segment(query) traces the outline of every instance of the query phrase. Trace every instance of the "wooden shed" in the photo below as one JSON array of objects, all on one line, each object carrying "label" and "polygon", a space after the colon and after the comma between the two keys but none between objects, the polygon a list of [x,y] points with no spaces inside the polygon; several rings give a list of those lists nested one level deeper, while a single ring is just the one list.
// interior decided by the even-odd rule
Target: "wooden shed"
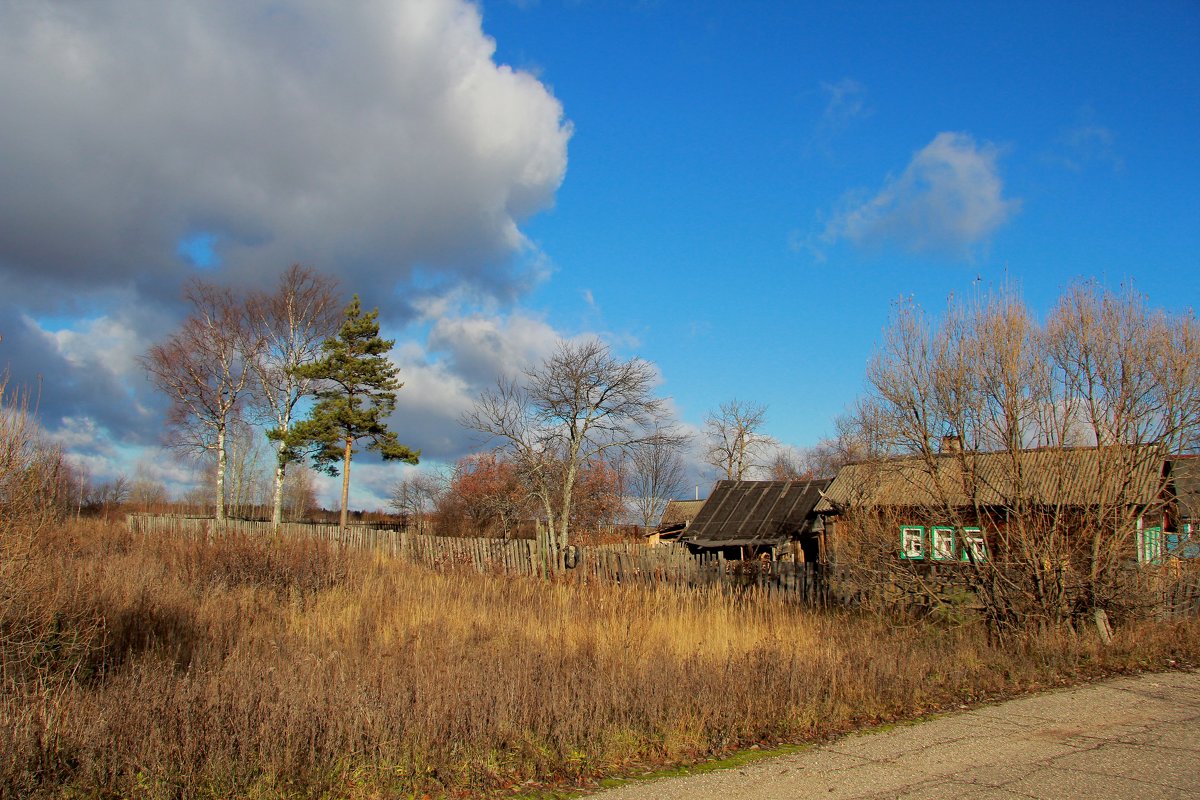
[{"label": "wooden shed", "polygon": [[669,500],[657,528],[651,530],[646,533],[647,544],[652,546],[663,542],[678,541],[684,536],[693,521],[707,500]]},{"label": "wooden shed", "polygon": [[686,541],[692,552],[719,552],[729,559],[763,558],[812,562],[820,560],[822,552],[823,522],[813,511],[829,481],[746,481],[720,480],[690,527]]}]

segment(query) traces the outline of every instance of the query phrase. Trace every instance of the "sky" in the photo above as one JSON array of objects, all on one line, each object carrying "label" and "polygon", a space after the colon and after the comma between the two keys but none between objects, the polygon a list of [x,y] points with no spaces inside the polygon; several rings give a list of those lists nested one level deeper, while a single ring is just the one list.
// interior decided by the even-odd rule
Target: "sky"
[{"label": "sky", "polygon": [[[544,357],[560,338],[600,336],[621,356],[650,360],[683,426],[699,432],[707,414],[733,398],[768,406],[766,432],[785,444],[804,447],[834,433],[834,420],[862,391],[865,366],[897,300],[911,297],[935,312],[951,298],[1010,286],[1043,314],[1071,281],[1094,277],[1113,287],[1131,283],[1155,304],[1180,313],[1197,305],[1200,267],[1200,10],[1196,2],[1088,3],[687,2],[666,0],[374,0],[360,3],[113,0],[32,3],[0,0],[0,363],[14,384],[33,388],[46,433],[100,479],[137,468],[179,489],[195,472],[162,448],[165,407],[136,360],[184,319],[181,287],[195,277],[241,288],[268,285],[292,262],[327,272],[380,313],[404,382],[392,426],[430,470],[487,445],[457,422],[482,389]],[[364,459],[354,467],[354,505],[376,508],[405,468]],[[696,466],[695,484],[716,477]]]}]

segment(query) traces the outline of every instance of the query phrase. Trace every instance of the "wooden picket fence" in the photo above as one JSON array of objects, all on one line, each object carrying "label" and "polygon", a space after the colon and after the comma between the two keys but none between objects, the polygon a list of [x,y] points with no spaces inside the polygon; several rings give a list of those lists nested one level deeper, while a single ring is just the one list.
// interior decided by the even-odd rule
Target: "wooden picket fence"
[{"label": "wooden picket fence", "polygon": [[[824,573],[814,564],[783,562],[732,562],[717,554],[693,555],[681,544],[650,546],[639,543],[608,544],[581,548],[559,548],[543,530],[533,539],[511,539],[448,537],[354,525],[343,531],[336,525],[284,523],[277,532],[279,537],[318,539],[339,546],[371,549],[433,568],[472,568],[480,573],[536,576],[579,583],[610,582],[643,586],[666,585],[685,587],[719,586],[732,589],[761,591],[778,598],[815,605],[836,600]],[[170,515],[129,514],[126,521],[131,532],[149,536],[174,535],[217,537],[233,534],[269,537],[277,534],[270,522],[231,520],[219,525],[211,518]]]}]

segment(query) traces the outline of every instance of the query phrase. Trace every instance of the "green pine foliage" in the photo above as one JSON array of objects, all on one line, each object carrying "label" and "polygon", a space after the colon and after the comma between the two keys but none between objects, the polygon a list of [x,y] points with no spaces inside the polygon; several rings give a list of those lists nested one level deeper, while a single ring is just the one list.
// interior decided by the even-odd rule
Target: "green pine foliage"
[{"label": "green pine foliage", "polygon": [[296,424],[286,437],[290,457],[298,460],[305,452],[311,456],[314,467],[332,475],[337,475],[340,467],[344,475],[342,507],[344,517],[348,489],[350,462],[355,444],[365,441],[368,450],[378,451],[385,460],[396,460],[417,464],[420,453],[400,443],[396,434],[387,428],[386,419],[396,408],[396,392],[404,385],[397,380],[398,368],[386,355],[395,342],[379,337],[378,309],[363,314],[357,294],[344,313],[345,318],[337,335],[323,343],[324,358],[296,370],[299,375],[319,381],[315,405],[309,418]]}]

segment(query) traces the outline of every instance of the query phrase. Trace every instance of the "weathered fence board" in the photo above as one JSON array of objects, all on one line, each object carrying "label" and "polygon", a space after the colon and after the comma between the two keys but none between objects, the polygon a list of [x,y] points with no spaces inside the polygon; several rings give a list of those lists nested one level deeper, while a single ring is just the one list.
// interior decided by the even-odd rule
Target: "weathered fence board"
[{"label": "weathered fence board", "polygon": [[650,586],[664,584],[688,587],[723,585],[732,588],[757,588],[782,598],[812,604],[824,603],[823,584],[816,565],[782,562],[746,564],[728,561],[718,554],[694,555],[681,545],[649,547],[640,543],[605,544],[578,550],[575,567],[567,568],[568,557],[543,531],[534,539],[495,539],[436,536],[412,532],[353,526],[343,532],[337,525],[285,523],[276,531],[270,522],[231,520],[219,525],[211,518],[130,514],[126,522],[131,531],[146,535],[183,535],[213,537],[229,535],[316,539],[340,546],[370,549],[435,568],[472,568],[477,572],[564,578],[580,583],[598,581]]}]

